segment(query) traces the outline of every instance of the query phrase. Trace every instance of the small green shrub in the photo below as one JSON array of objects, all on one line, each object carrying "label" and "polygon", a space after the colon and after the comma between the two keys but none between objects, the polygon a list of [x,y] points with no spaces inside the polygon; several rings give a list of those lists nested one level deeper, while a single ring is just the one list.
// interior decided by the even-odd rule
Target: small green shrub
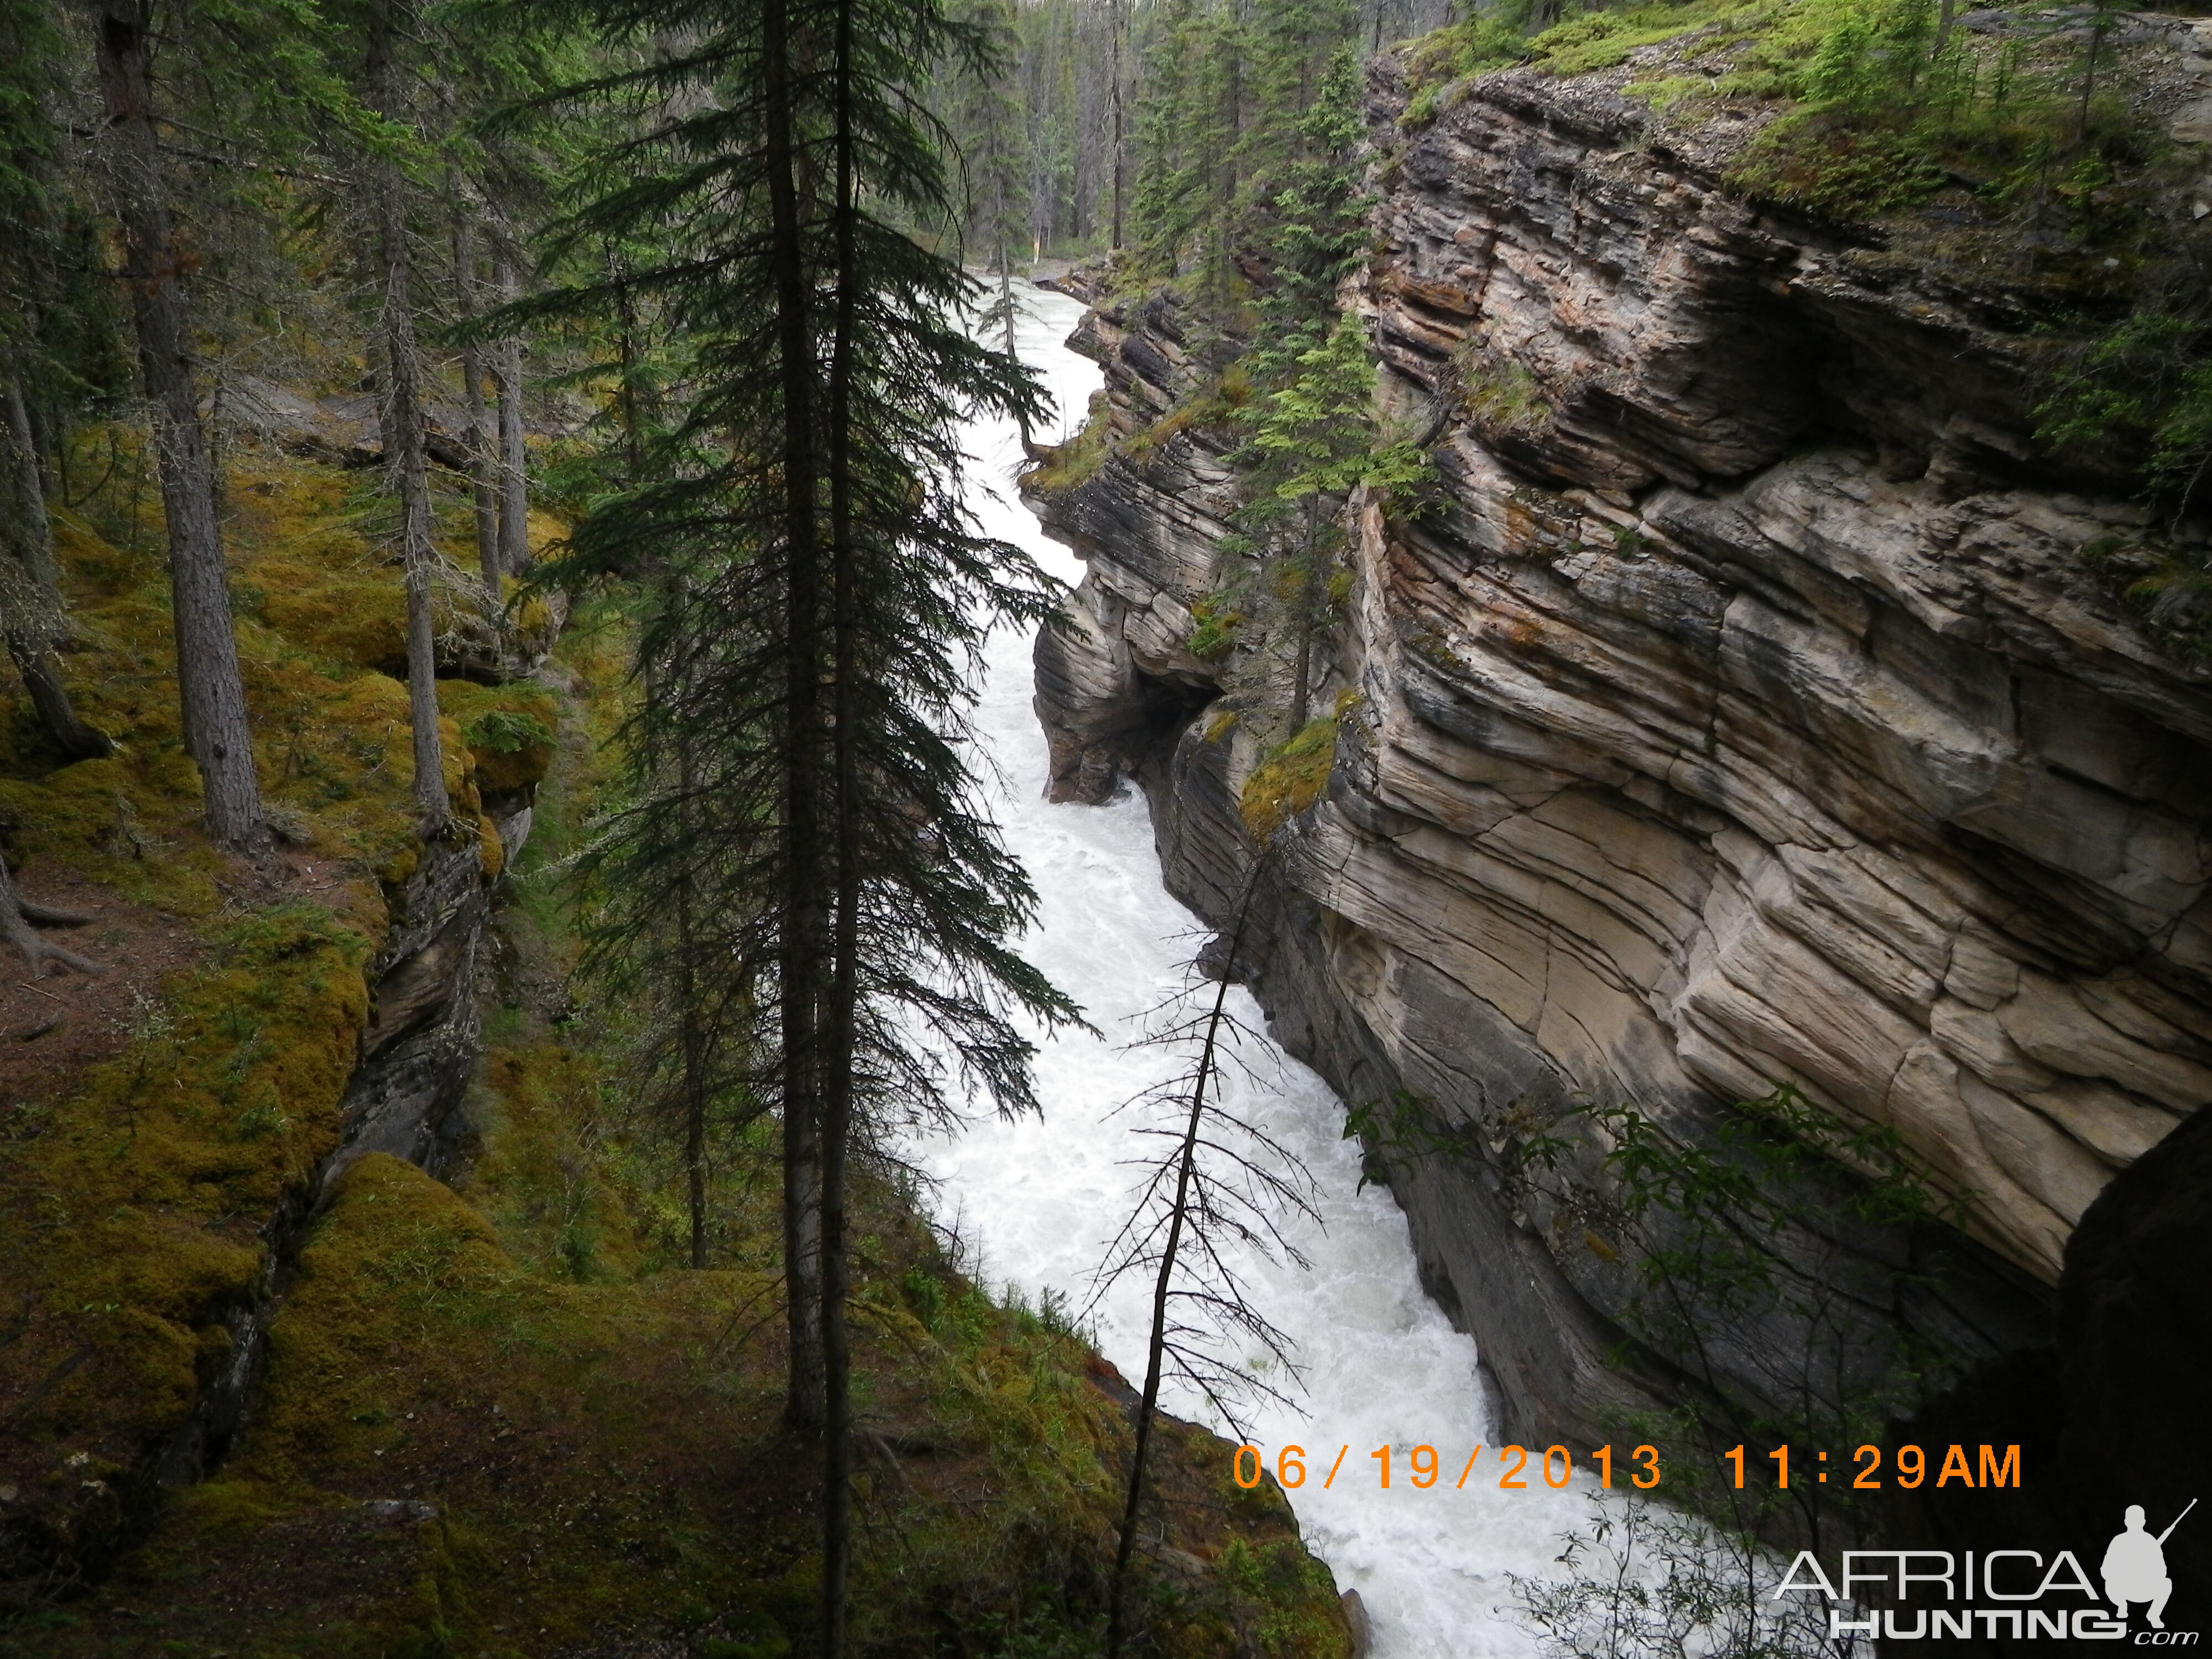
[{"label": "small green shrub", "polygon": [[1472,343],[1455,354],[1454,363],[1462,407],[1477,424],[1488,432],[1529,434],[1544,431],[1552,422],[1553,410],[1535,375],[1517,360]]},{"label": "small green shrub", "polygon": [[1022,477],[1023,487],[1041,494],[1054,494],[1075,489],[1093,477],[1111,451],[1110,410],[1102,393],[1095,399],[1090,417],[1082,431],[1062,443],[1047,449],[1042,461]]},{"label": "small green shrub", "polygon": [[532,714],[495,709],[477,717],[465,728],[465,737],[471,749],[501,754],[514,754],[534,745],[550,744],[556,734]]},{"label": "small green shrub", "polygon": [[1195,624],[1187,645],[1192,654],[1203,661],[1217,661],[1227,656],[1235,646],[1237,629],[1249,619],[1243,612],[1234,610],[1225,595],[1216,594],[1200,599],[1190,607]]}]

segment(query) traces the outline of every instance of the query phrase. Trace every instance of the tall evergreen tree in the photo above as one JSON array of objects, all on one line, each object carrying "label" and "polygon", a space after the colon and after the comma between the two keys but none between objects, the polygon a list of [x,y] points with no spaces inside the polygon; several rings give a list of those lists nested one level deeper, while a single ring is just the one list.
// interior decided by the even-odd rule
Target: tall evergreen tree
[{"label": "tall evergreen tree", "polygon": [[645,482],[600,505],[576,531],[571,570],[622,570],[647,557],[684,579],[653,620],[643,647],[687,665],[647,690],[643,724],[687,736],[713,788],[699,796],[691,869],[708,871],[719,889],[717,973],[757,987],[763,1048],[754,1073],[784,1120],[790,1422],[823,1437],[826,1487],[824,1650],[843,1640],[850,1363],[843,1334],[847,1170],[901,1114],[950,1114],[970,1089],[1012,1110],[1029,1106],[1028,1047],[1007,1011],[1063,1020],[1074,1011],[1005,945],[1033,901],[975,792],[962,747],[974,656],[989,626],[1047,614],[1049,586],[1020,550],[979,536],[958,496],[963,423],[975,409],[1032,421],[1042,399],[1018,365],[960,325],[980,299],[974,281],[902,228],[957,216],[936,126],[918,96],[932,66],[984,55],[986,39],[938,6],[873,0],[754,0],[708,9],[668,0],[624,0],[594,15],[636,45],[633,62],[573,94],[631,111],[638,136],[611,152],[551,240],[551,255],[616,239],[653,254],[614,281],[577,282],[520,309],[601,317],[646,298],[690,343],[688,395],[652,446]]},{"label": "tall evergreen tree", "polygon": [[413,6],[405,0],[372,0],[366,21],[366,91],[368,105],[386,128],[369,160],[368,183],[374,223],[374,253],[382,282],[377,329],[383,374],[380,393],[386,473],[398,498],[406,610],[406,651],[413,769],[413,793],[419,832],[427,837],[441,831],[448,813],[436,687],[432,574],[441,561],[434,546],[425,445],[422,358],[418,349],[409,210],[410,191],[401,154],[410,140],[411,103],[399,51],[414,31]]},{"label": "tall evergreen tree", "polygon": [[125,286],[129,292],[167,524],[179,682],[185,745],[202,776],[207,828],[218,841],[244,846],[263,836],[263,817],[234,628],[216,501],[216,476],[191,367],[192,349],[185,293],[190,263],[175,234],[156,127],[152,57],[155,40],[148,0],[89,0],[91,27],[108,127]]},{"label": "tall evergreen tree", "polygon": [[485,396],[485,354],[483,343],[469,331],[480,308],[481,275],[478,264],[477,217],[472,206],[455,184],[449,182],[454,313],[462,334],[460,349],[464,399],[467,419],[466,453],[471,494],[472,522],[488,617],[496,625],[504,613],[503,562],[498,532],[499,517],[489,407]]},{"label": "tall evergreen tree", "polygon": [[0,252],[0,632],[50,743],[70,760],[95,758],[110,752],[110,741],[79,718],[68,694],[57,648],[65,635],[64,610],[46,500],[46,469],[25,385],[54,376],[55,367],[40,349],[40,314],[57,258],[64,209],[58,166],[58,136],[42,83],[61,71],[60,34],[39,9],[11,5],[0,13],[0,220],[12,229]]}]

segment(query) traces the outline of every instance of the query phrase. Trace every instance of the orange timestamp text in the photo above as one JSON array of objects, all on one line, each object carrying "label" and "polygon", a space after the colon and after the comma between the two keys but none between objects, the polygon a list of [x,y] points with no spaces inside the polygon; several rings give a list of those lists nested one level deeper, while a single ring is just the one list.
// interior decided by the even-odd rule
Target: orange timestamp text
[{"label": "orange timestamp text", "polygon": [[[2021,1446],[1978,1444],[1978,1458],[1970,1457],[1968,1447],[1955,1443],[1942,1450],[1934,1484],[1938,1488],[1957,1482],[1969,1488],[2021,1486]],[[1932,1460],[1929,1449],[1906,1443],[1893,1451],[1894,1472],[1890,1477],[1900,1488],[1917,1488],[1929,1478]],[[1853,1489],[1880,1489],[1884,1484],[1882,1448],[1863,1443],[1850,1455],[1854,1469],[1837,1471],[1838,1483],[1849,1473]],[[1829,1455],[1825,1449],[1812,1452],[1810,1467],[1802,1448],[1799,1451],[1796,1478],[1802,1486],[1809,1472],[1816,1484],[1830,1483]],[[1773,1484],[1785,1490],[1792,1485],[1791,1447],[1784,1444],[1763,1455],[1774,1463]],[[1741,1444],[1722,1455],[1723,1462],[1732,1466],[1734,1487],[1745,1487],[1747,1462],[1755,1463],[1760,1455]]]},{"label": "orange timestamp text", "polygon": [[[1537,1453],[1516,1443],[1497,1448],[1498,1489],[1511,1491],[1537,1490],[1535,1484],[1555,1490],[1565,1488],[1574,1477],[1573,1455],[1566,1445],[1555,1443]],[[1449,1468],[1435,1446],[1421,1444],[1412,1447],[1404,1460],[1410,1486],[1423,1490],[1437,1487]],[[1660,1486],[1662,1472],[1656,1446],[1642,1443],[1624,1455],[1621,1474],[1634,1486],[1646,1490]],[[1283,1488],[1296,1489],[1304,1485],[1309,1474],[1305,1448],[1286,1443],[1275,1455],[1273,1475]],[[1255,1488],[1263,1480],[1267,1462],[1261,1448],[1248,1443],[1237,1448],[1232,1455],[1232,1475],[1239,1487]],[[1398,1449],[1384,1444],[1366,1455],[1376,1465],[1379,1489],[1391,1490]],[[1597,1468],[1604,1488],[1615,1486],[1615,1449],[1608,1444],[1587,1454],[1588,1462]],[[1484,1445],[1474,1446],[1452,1487],[1464,1490],[1483,1461]],[[1351,1448],[1340,1445],[1321,1486],[1333,1487]],[[1485,1468],[1483,1485],[1492,1471]]]}]

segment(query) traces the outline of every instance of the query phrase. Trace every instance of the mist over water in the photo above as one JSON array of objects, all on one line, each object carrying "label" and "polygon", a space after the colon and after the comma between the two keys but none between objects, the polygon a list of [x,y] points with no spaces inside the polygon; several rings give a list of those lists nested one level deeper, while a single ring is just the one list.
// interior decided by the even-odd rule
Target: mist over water
[{"label": "mist over water", "polygon": [[[1289,1494],[1308,1543],[1366,1603],[1379,1659],[1447,1659],[1536,1653],[1535,1639],[1512,1620],[1510,1573],[1555,1572],[1559,1534],[1587,1518],[1594,1482],[1581,1472],[1566,1491],[1547,1489],[1534,1451],[1522,1491],[1503,1491],[1472,1340],[1455,1332],[1419,1288],[1407,1223],[1387,1190],[1360,1190],[1358,1146],[1341,1138],[1344,1108],[1318,1076],[1262,1038],[1240,1042],[1223,1094],[1302,1157],[1318,1185],[1322,1224],[1292,1230],[1310,1267],[1254,1266],[1251,1279],[1261,1311],[1297,1341],[1303,1389],[1278,1376],[1293,1406],[1256,1401],[1244,1415],[1271,1468],[1285,1442],[1305,1448],[1308,1480]],[[957,1137],[929,1139],[908,1150],[942,1185],[939,1211],[981,1250],[981,1277],[993,1290],[1011,1283],[1034,1302],[1049,1290],[1081,1306],[1106,1245],[1131,1205],[1133,1117],[1114,1109],[1188,1063],[1175,1052],[1127,1046],[1146,1035],[1145,1015],[1176,994],[1203,936],[1199,921],[1163,889],[1146,802],[1132,789],[1102,808],[1046,803],[1047,746],[1032,709],[1032,635],[1003,632],[991,640],[976,720],[980,742],[1000,774],[993,800],[1010,848],[1024,860],[1042,902],[1024,953],[1080,1004],[1102,1037],[1072,1034],[1045,1041],[1036,1068],[1042,1121],[980,1121]],[[989,532],[1020,544],[1072,586],[1081,562],[1045,537],[1012,487],[1022,452],[1012,426],[980,422],[970,434],[971,499]],[[1061,344],[1083,313],[1072,299],[1025,289],[1019,349],[1051,386],[1063,433],[1079,428],[1100,371]],[[1131,1280],[1097,1310],[1096,1332],[1105,1356],[1140,1386],[1150,1315],[1146,1286]],[[1431,1491],[1413,1487],[1407,1457],[1415,1444],[1434,1446],[1443,1474]],[[1206,1404],[1169,1384],[1163,1406],[1218,1430]],[[1249,1029],[1263,1027],[1257,1004],[1239,987],[1229,1006]],[[1390,1490],[1380,1490],[1374,1449],[1394,1447]],[[1462,1489],[1454,1485],[1476,1443],[1486,1449]],[[1331,1486],[1322,1485],[1340,1447],[1349,1447]]]}]

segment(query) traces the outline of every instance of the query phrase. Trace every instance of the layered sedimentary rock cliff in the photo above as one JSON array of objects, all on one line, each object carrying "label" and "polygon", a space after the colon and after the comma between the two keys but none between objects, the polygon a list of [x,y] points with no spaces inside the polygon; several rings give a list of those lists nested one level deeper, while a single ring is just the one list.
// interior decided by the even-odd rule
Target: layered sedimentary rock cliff
[{"label": "layered sedimentary rock cliff", "polygon": [[[1354,1103],[1413,1097],[1468,1155],[1382,1152],[1436,1292],[1477,1337],[1515,1439],[1593,1433],[1669,1392],[1664,1377],[1610,1362],[1637,1286],[1631,1261],[1585,1216],[1528,1182],[1520,1148],[1574,1102],[1628,1103],[1696,1145],[1725,1105],[1790,1084],[1843,1123],[1889,1126],[1958,1206],[1960,1229],[1875,1227],[1813,1201],[1778,1249],[1833,1289],[1875,1346],[1905,1329],[1981,1354],[2038,1341],[2069,1232],[2106,1183],[2212,1097],[2212,672],[2153,634],[2096,558],[2168,533],[2083,458],[2068,476],[2035,447],[2023,301],[1855,233],[1763,214],[1719,185],[1735,137],[1668,132],[1611,76],[1486,76],[1423,131],[1395,130],[1405,100],[1387,64],[1372,85],[1383,254],[1358,303],[1372,313],[1386,415],[1430,437],[1442,508],[1414,521],[1361,507],[1352,592],[1331,647],[1328,690],[1346,692],[1327,794],[1274,838],[1256,939],[1240,963],[1285,1039]],[[1040,642],[1037,695],[1062,798],[1097,799],[1129,775],[1150,793],[1170,886],[1219,920],[1256,855],[1237,801],[1280,730],[1212,708],[1231,676],[1189,652],[1194,607],[1222,583],[1231,439],[1159,422],[1207,373],[1172,300],[1100,310],[1083,334],[1105,368],[1113,430],[1148,440],[1036,495],[1049,526],[1089,561],[1070,625]],[[1785,1319],[1744,1334],[1732,1364],[1753,1382],[1804,1335]]]}]

